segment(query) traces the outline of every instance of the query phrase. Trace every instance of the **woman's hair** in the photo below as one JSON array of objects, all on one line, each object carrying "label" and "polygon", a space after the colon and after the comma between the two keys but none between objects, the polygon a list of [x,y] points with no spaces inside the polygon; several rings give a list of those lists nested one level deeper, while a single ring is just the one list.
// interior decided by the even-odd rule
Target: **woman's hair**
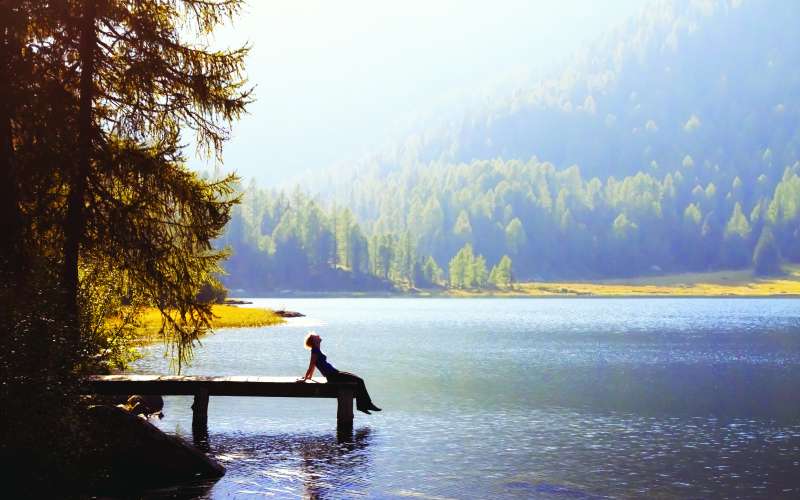
[{"label": "woman's hair", "polygon": [[313,342],[312,337],[316,335],[316,332],[312,331],[309,331],[304,340],[304,345],[306,349],[312,349],[313,345]]}]

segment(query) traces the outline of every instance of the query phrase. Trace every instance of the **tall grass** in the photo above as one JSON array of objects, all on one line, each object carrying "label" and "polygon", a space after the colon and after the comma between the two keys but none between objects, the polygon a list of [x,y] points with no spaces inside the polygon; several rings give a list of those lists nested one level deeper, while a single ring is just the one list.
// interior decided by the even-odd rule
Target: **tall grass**
[{"label": "tall grass", "polygon": [[[255,327],[277,325],[286,321],[272,311],[267,309],[240,307],[228,305],[213,305],[212,310],[214,317],[212,321],[212,329],[236,327]],[[161,327],[161,314],[156,308],[147,308],[137,318],[137,331],[141,337],[152,337],[157,335]]]}]

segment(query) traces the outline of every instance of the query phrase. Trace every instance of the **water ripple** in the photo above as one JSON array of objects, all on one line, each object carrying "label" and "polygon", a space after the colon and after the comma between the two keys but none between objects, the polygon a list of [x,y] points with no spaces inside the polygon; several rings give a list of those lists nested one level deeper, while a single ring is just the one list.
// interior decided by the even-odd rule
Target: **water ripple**
[{"label": "water ripple", "polygon": [[[325,338],[323,347],[336,365],[364,376],[383,414],[356,417],[356,432],[350,437],[335,434],[336,401],[244,398],[212,398],[209,410],[210,453],[226,466],[228,474],[218,482],[193,485],[149,495],[219,498],[522,498],[739,497],[790,498],[800,496],[800,351],[800,300],[518,300],[280,299],[280,306],[308,314],[308,318],[275,328],[227,330],[204,340],[189,373],[223,375],[230,374],[301,375],[309,355],[300,345],[306,329],[313,326]],[[161,428],[191,439],[191,398],[168,397]],[[154,346],[152,354],[138,364],[138,371],[166,373],[167,365]],[[257,299],[258,305],[273,306],[269,300]]]}]

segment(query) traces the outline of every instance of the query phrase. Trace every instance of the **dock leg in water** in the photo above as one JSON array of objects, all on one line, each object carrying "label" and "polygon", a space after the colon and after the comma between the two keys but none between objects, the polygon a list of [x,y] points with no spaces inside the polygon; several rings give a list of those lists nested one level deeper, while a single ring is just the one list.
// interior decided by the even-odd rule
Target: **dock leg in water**
[{"label": "dock leg in water", "polygon": [[338,396],[337,421],[337,429],[342,430],[351,430],[353,426],[353,401],[354,395],[352,389],[340,389]]},{"label": "dock leg in water", "polygon": [[208,433],[207,427],[208,421],[208,411],[209,397],[208,390],[200,389],[195,393],[194,400],[192,407],[193,412],[192,425],[193,432],[200,435]]}]

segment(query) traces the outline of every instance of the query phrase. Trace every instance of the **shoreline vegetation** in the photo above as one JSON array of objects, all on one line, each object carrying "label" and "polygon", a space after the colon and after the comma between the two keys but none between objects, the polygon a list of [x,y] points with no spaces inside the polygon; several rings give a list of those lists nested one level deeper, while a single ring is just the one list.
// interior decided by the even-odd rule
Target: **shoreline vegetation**
[{"label": "shoreline vegetation", "polygon": [[380,293],[370,292],[330,292],[296,291],[266,292],[267,296],[296,297],[411,297],[429,298],[438,297],[468,298],[495,297],[522,298],[526,297],[549,298],[581,298],[674,297],[697,298],[748,297],[777,298],[800,297],[800,265],[785,265],[783,275],[770,277],[757,277],[750,269],[694,273],[687,273],[590,281],[530,281],[514,283],[511,288],[479,289],[411,289]]},{"label": "shoreline vegetation", "polygon": [[800,273],[784,277],[768,279],[755,279],[747,272],[712,272],[710,273],[691,273],[659,277],[605,280],[594,282],[526,282],[515,284],[513,289],[477,291],[459,290],[450,290],[441,294],[442,296],[465,297],[593,297],[603,298],[670,297],[701,298],[748,297],[778,298],[783,297],[800,297]]},{"label": "shoreline vegetation", "polygon": [[[214,304],[212,308],[213,318],[211,324],[211,331],[223,328],[271,326],[284,323],[285,319],[281,315],[270,309],[251,307],[240,307],[235,305],[221,304]],[[155,308],[146,308],[137,318],[138,325],[135,331],[140,340],[149,341],[159,337],[159,331],[161,327],[161,313]]]}]

